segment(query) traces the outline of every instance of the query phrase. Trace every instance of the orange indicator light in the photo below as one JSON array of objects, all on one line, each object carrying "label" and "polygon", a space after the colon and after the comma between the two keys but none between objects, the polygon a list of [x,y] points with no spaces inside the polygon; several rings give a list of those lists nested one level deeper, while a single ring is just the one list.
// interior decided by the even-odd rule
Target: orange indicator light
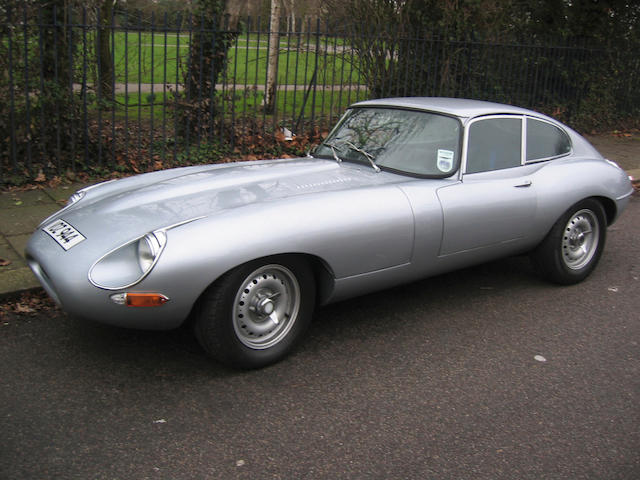
[{"label": "orange indicator light", "polygon": [[125,301],[127,306],[134,307],[149,307],[160,306],[169,301],[169,298],[161,294],[155,293],[127,293],[125,297]]}]

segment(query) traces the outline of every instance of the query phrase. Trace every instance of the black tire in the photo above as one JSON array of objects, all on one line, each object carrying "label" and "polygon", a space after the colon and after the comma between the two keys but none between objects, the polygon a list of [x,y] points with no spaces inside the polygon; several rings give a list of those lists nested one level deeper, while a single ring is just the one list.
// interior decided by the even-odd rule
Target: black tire
[{"label": "black tire", "polygon": [[315,302],[315,284],[313,274],[309,266],[303,259],[291,257],[273,257],[253,261],[235,268],[220,278],[204,292],[196,307],[194,328],[198,341],[209,354],[221,363],[236,368],[260,368],[278,361],[290,352],[310,324]]},{"label": "black tire", "polygon": [[554,225],[540,245],[531,254],[534,265],[544,278],[558,284],[567,285],[578,283],[585,279],[595,268],[602,254],[606,239],[606,216],[601,203],[594,199],[586,199],[572,206]]}]

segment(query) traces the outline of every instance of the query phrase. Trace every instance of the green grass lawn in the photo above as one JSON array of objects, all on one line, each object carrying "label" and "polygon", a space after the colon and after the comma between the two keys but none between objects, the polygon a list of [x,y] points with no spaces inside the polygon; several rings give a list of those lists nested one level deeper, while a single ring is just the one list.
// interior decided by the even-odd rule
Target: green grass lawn
[{"label": "green grass lawn", "polygon": [[[163,83],[165,80],[170,83],[181,82],[184,71],[188,68],[189,34],[135,32],[131,31],[124,32],[120,31],[113,37],[116,83]],[[320,38],[320,54],[315,54],[315,43],[307,47],[305,36],[286,36],[280,39],[280,51],[278,65],[278,84],[290,84],[307,85],[311,80],[317,61],[319,70],[326,85],[338,85],[344,83],[357,83],[359,79],[357,70],[353,64],[358,60],[347,50],[345,54],[336,39]],[[264,85],[266,81],[268,50],[268,39],[266,35],[240,35],[229,50],[229,60],[224,78],[226,83],[234,83],[238,85]],[[334,53],[337,46],[339,54]]]},{"label": "green grass lawn", "polygon": [[[190,37],[189,33],[177,34],[173,32],[146,32],[130,30],[118,30],[111,38],[110,45],[114,51],[115,83],[180,84],[189,63],[189,51]],[[278,84],[304,86],[309,85],[316,71],[316,83],[325,86],[349,84],[363,84],[357,65],[358,59],[341,38],[319,37],[304,34],[296,35],[282,35],[279,43]],[[219,83],[234,84],[239,87],[264,86],[266,82],[268,53],[268,34],[251,33],[238,36],[229,50],[227,69],[218,79]],[[80,84],[85,77],[90,84],[94,81],[97,62],[94,51],[96,30],[88,30],[85,35],[75,30],[76,53],[75,70],[75,82]],[[37,37],[29,37],[28,60],[37,69],[40,62]],[[24,36],[18,31],[12,38],[14,47],[21,47],[24,43]],[[24,54],[17,50],[14,61],[20,63]],[[18,66],[14,74],[19,75],[22,70]]]},{"label": "green grass lawn", "polygon": [[[302,112],[304,118],[310,119],[312,115],[316,117],[335,117],[341,115],[345,108],[352,103],[368,98],[368,92],[364,89],[345,91],[315,91],[315,104],[312,91],[305,103],[305,97],[306,91],[302,89],[295,91],[279,91],[276,97],[276,108],[273,114],[263,115],[262,106],[264,96],[263,92],[253,90],[237,89],[226,92],[228,100],[223,103],[223,112],[226,117],[247,115],[266,119],[284,124],[291,128]],[[171,93],[160,90],[152,94],[135,92],[128,95],[122,94],[116,95],[115,109],[102,110],[102,118],[110,118],[115,115],[116,120],[123,120],[127,118],[129,122],[148,121],[153,117],[156,126],[167,119],[169,128],[173,128],[173,116],[176,105],[176,99]]]},{"label": "green grass lawn", "polygon": [[[303,116],[336,116],[352,102],[365,98],[366,90],[364,86],[357,89],[339,89],[343,85],[358,85],[364,83],[354,65],[356,60],[342,39],[301,34],[281,36],[279,46],[278,83],[282,88],[277,92],[276,119],[288,118],[297,119],[303,109]],[[131,84],[128,95],[117,94],[115,108],[101,105],[102,118],[110,118],[114,111],[117,119],[126,116],[130,119],[160,119],[172,114],[174,98],[164,84],[173,86],[182,82],[182,72],[188,64],[190,34],[120,30],[111,37],[115,61],[115,82]],[[241,115],[250,114],[263,116],[262,105],[264,94],[260,89],[266,84],[268,35],[252,33],[238,36],[229,51],[229,64],[218,82],[224,85],[225,100],[225,115]],[[94,115],[99,111],[92,85],[95,78],[96,63],[94,51],[96,30],[88,30],[84,36],[75,31],[76,51],[75,82],[80,84],[85,77],[90,86],[86,105]],[[37,37],[29,37],[28,60],[37,70],[40,62]],[[317,85],[336,88],[332,90],[317,87],[314,105],[312,93],[305,102],[304,95],[315,71]],[[148,92],[137,92],[136,83],[155,84],[153,95]],[[24,36],[18,31],[12,38],[13,45],[24,46]],[[22,60],[24,54],[17,51],[14,61]],[[18,66],[13,75],[19,75],[24,71]],[[318,44],[321,52],[316,54],[315,49]],[[37,81],[37,75],[32,75],[31,81]],[[86,51],[87,57],[83,59],[81,54]]]}]

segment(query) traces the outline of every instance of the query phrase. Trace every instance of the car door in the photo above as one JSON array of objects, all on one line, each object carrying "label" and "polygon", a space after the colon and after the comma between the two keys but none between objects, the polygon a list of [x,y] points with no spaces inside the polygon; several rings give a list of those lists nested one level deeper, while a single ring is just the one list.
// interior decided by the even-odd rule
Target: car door
[{"label": "car door", "polygon": [[466,126],[462,181],[439,189],[437,193],[443,212],[443,233],[439,255],[443,256],[482,249],[505,249],[506,244],[516,244],[527,237],[531,231],[536,208],[536,189],[531,177],[536,166],[523,165],[524,118],[520,116],[494,115],[473,120]]}]

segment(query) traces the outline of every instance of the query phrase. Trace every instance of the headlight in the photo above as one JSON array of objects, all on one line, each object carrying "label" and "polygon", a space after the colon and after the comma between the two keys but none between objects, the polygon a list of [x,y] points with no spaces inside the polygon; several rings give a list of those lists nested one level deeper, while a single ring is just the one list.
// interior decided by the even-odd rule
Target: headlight
[{"label": "headlight", "polygon": [[155,232],[146,235],[138,241],[137,247],[138,257],[138,262],[140,267],[143,272],[149,271],[153,266],[165,244],[166,240],[166,234],[163,232]]},{"label": "headlight", "polygon": [[161,230],[149,233],[110,252],[97,261],[90,269],[89,278],[92,284],[100,288],[115,290],[127,288],[136,284],[143,280],[155,266],[166,244],[167,239],[165,231]]}]

